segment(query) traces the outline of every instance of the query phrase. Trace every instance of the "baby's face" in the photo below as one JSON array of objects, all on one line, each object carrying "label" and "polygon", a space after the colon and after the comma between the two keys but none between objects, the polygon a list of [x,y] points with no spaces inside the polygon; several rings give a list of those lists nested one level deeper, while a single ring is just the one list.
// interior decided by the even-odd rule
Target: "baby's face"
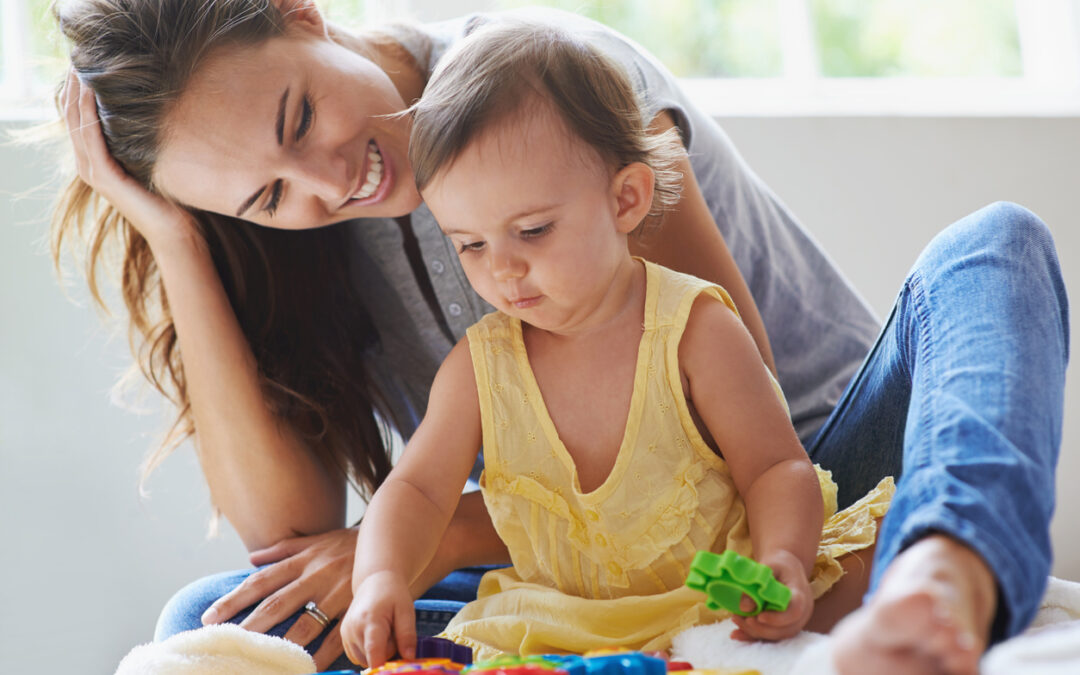
[{"label": "baby's face", "polygon": [[464,271],[474,289],[494,307],[541,329],[571,333],[587,326],[596,309],[608,300],[616,270],[630,261],[626,235],[616,217],[618,206],[611,172],[594,150],[573,135],[555,113],[545,108],[526,112],[481,133],[452,164],[440,171],[421,193],[433,214],[458,251]]}]

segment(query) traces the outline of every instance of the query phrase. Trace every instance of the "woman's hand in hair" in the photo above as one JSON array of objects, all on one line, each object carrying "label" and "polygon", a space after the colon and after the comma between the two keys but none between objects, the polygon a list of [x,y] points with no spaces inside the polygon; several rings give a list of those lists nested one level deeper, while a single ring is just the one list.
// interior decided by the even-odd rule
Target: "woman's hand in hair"
[{"label": "woman's hand in hair", "polygon": [[[252,565],[265,567],[253,573],[241,584],[213,604],[203,616],[203,624],[223,623],[245,608],[258,603],[257,608],[239,624],[249,630],[264,632],[286,619],[312,601],[332,621],[343,616],[352,599],[351,578],[356,542],[356,530],[349,528],[284,540],[270,547],[252,552],[250,558]],[[323,632],[323,627],[309,615],[302,614],[283,637],[305,647]],[[343,653],[339,624],[335,624],[313,656],[320,670],[326,668]]]},{"label": "woman's hand in hair", "polygon": [[192,215],[182,208],[160,196],[152,193],[131,177],[109,152],[101,127],[95,95],[92,89],[82,83],[72,67],[59,100],[60,106],[73,148],[79,178],[117,209],[148,242],[157,256],[162,246],[168,246],[170,241],[202,242]]}]

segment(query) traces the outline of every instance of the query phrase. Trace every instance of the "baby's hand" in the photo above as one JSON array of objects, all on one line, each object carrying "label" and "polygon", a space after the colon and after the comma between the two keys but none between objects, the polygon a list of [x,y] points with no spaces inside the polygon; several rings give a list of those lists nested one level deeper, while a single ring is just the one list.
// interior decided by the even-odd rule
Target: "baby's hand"
[{"label": "baby's hand", "polygon": [[354,597],[342,622],[341,636],[346,654],[353,663],[370,667],[380,666],[390,657],[396,652],[406,659],[414,658],[416,643],[416,633],[413,600],[406,581],[402,576],[393,572],[378,572],[365,578],[355,590]]},{"label": "baby's hand", "polygon": [[[782,612],[772,611],[765,611],[755,616],[743,617],[734,615],[733,620],[738,629],[732,632],[731,638],[746,641],[762,640],[775,641],[795,636],[808,622],[813,611],[814,603],[807,578],[802,565],[794,556],[784,550],[759,561],[772,569],[775,577],[782,583],[789,587],[792,593],[788,608]],[[755,606],[753,600],[744,595],[740,608],[744,611],[752,611]]]}]

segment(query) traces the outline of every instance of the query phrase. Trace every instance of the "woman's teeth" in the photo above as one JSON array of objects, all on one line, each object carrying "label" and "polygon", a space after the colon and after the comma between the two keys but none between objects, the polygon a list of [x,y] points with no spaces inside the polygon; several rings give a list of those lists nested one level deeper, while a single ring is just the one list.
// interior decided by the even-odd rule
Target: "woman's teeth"
[{"label": "woman's teeth", "polygon": [[368,159],[370,160],[369,169],[364,183],[358,192],[354,195],[353,199],[365,199],[374,194],[382,180],[383,174],[383,163],[381,155],[374,141],[370,141],[368,147]]}]

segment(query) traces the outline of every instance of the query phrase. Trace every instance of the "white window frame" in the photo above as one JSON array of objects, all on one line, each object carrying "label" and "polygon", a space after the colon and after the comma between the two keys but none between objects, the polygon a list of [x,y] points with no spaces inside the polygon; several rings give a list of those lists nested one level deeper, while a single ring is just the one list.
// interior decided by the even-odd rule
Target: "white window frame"
[{"label": "white window frame", "polygon": [[[971,78],[941,79],[897,78],[823,78],[811,21],[810,0],[778,0],[784,74],[776,78],[736,78],[686,79],[682,81],[691,97],[716,116],[910,115],[915,116],[1080,116],[1080,0],[1015,0],[1023,73],[1021,78]],[[4,75],[0,83],[0,119],[44,115],[49,108],[47,92],[28,78],[25,38],[30,24],[25,0],[0,0],[0,23],[3,27]],[[486,8],[481,0],[365,0],[365,13],[371,21],[412,16],[435,21]]]},{"label": "white window frame", "polygon": [[1015,78],[833,78],[821,76],[808,0],[780,0],[783,76],[775,78],[684,79],[683,84],[689,95],[716,116],[1010,116],[1067,117],[1080,116],[1080,0],[1015,0],[1023,76]]},{"label": "white window frame", "polygon": [[6,116],[14,111],[9,110],[15,103],[29,101],[34,97],[28,75],[26,37],[29,23],[25,4],[23,0],[0,0],[0,28],[3,40],[3,72],[0,78],[0,113]]}]

